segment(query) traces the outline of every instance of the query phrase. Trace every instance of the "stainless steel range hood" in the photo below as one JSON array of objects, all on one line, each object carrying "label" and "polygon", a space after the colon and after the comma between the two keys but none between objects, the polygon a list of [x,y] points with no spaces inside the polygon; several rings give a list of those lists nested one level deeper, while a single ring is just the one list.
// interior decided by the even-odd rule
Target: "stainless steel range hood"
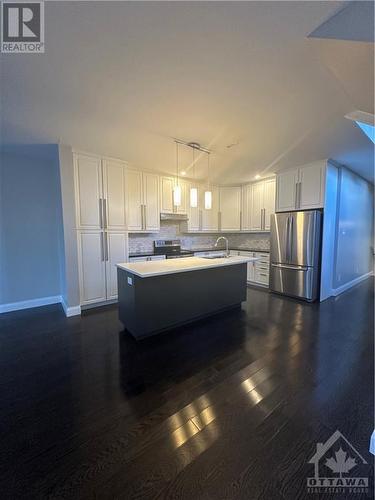
[{"label": "stainless steel range hood", "polygon": [[189,219],[188,218],[187,214],[169,213],[161,213],[160,215],[160,219],[161,221],[165,220],[174,221],[186,221]]}]

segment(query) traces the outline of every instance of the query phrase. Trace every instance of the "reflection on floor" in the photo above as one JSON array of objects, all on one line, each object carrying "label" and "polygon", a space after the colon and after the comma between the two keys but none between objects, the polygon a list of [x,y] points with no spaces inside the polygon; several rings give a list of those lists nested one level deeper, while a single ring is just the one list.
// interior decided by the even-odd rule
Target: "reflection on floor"
[{"label": "reflection on floor", "polygon": [[306,480],[313,472],[308,461],[315,452],[317,443],[326,441],[337,428],[352,442],[368,463],[365,473],[372,482],[371,457],[367,451],[373,426],[373,281],[369,280],[337,298],[320,304],[306,304],[251,288],[241,311],[232,311],[139,343],[122,330],[115,306],[88,312],[81,318],[65,318],[58,305],[3,315],[0,324],[2,404],[2,441],[0,490],[3,498],[119,498],[231,499],[312,498],[306,488]]}]

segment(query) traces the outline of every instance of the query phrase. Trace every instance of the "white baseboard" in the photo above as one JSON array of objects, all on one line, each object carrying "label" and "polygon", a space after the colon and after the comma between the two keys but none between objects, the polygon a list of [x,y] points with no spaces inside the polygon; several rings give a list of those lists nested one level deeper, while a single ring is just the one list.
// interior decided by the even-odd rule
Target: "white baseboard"
[{"label": "white baseboard", "polygon": [[81,307],[80,305],[76,306],[68,307],[63,297],[61,297],[61,304],[65,313],[66,317],[69,317],[79,315],[81,314]]},{"label": "white baseboard", "polygon": [[0,304],[0,313],[4,313],[14,311],[26,309],[33,308],[59,303],[61,302],[61,296],[51,296],[49,297],[45,297],[36,299],[32,299],[28,300],[4,304]]},{"label": "white baseboard", "polygon": [[374,271],[370,271],[370,272],[363,275],[341,286],[337,288],[332,290],[332,294],[333,296],[337,296],[356,285],[370,277],[374,275]]}]

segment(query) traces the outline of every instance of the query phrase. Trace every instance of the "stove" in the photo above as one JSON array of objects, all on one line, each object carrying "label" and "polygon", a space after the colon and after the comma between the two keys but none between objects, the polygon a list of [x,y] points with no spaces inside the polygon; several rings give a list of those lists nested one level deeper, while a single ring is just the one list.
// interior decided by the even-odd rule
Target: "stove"
[{"label": "stove", "polygon": [[154,255],[166,255],[167,259],[177,258],[190,257],[194,256],[194,252],[187,250],[181,250],[181,244],[180,240],[154,240]]}]

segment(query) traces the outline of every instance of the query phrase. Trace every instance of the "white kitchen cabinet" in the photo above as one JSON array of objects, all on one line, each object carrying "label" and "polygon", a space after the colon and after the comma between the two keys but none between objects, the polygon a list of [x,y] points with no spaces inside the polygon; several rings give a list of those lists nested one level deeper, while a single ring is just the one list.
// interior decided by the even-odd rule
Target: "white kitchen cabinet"
[{"label": "white kitchen cabinet", "polygon": [[220,187],[219,194],[219,229],[224,232],[240,231],[241,227],[241,187],[230,187],[226,186],[224,187]]},{"label": "white kitchen cabinet", "polygon": [[104,235],[103,231],[82,231],[78,232],[79,276],[80,288],[80,301],[81,305],[87,305],[106,301],[106,277],[105,266],[104,243],[103,239]]},{"label": "white kitchen cabinet", "polygon": [[259,182],[252,185],[252,193],[250,213],[250,230],[259,230],[259,231],[263,230],[263,219],[264,197],[264,182]]},{"label": "white kitchen cabinet", "polygon": [[77,228],[82,229],[100,229],[102,226],[102,203],[103,199],[102,178],[101,159],[98,157],[80,154],[74,154],[74,167],[75,187],[76,209],[76,220]]},{"label": "white kitchen cabinet", "polygon": [[77,237],[79,260],[80,304],[83,306],[98,303],[103,303],[117,298],[117,271],[116,264],[126,261],[127,255],[127,233],[100,231],[95,231],[85,230],[83,231],[78,231]]},{"label": "white kitchen cabinet", "polygon": [[127,218],[127,227],[129,232],[157,232],[160,228],[159,182],[159,175],[139,171],[130,169],[126,171],[126,196]]},{"label": "white kitchen cabinet", "polygon": [[103,183],[103,209],[104,225],[107,230],[125,230],[126,226],[126,217],[125,212],[126,208],[125,197],[125,164],[121,161],[102,159]]},{"label": "white kitchen cabinet", "polygon": [[174,206],[174,198],[173,193],[174,189],[177,184],[177,179],[174,177],[170,177],[162,176],[160,180],[160,197],[161,213],[167,213],[186,214],[188,210],[188,202],[187,183],[179,177],[178,184],[181,189],[181,202],[179,206]]},{"label": "white kitchen cabinet", "polygon": [[112,300],[117,299],[118,292],[117,287],[117,269],[116,264],[125,262],[127,258],[127,254],[126,250],[127,246],[127,241],[126,234],[122,233],[109,232],[105,232],[104,235],[105,262],[106,284],[106,300]]},{"label": "white kitchen cabinet", "polygon": [[298,169],[294,169],[296,170],[291,170],[277,174],[277,184],[276,207],[276,212],[295,210],[296,208],[296,195],[298,179]]},{"label": "white kitchen cabinet", "polygon": [[159,176],[155,174],[147,173],[143,172],[143,193],[144,215],[144,226],[145,230],[150,231],[154,231],[156,232],[160,230],[160,216],[159,193]]},{"label": "white kitchen cabinet", "polygon": [[324,201],[325,178],[326,162],[317,162],[315,163],[306,165],[296,169],[290,170],[277,174],[276,212],[296,210],[314,209],[323,207]]},{"label": "white kitchen cabinet", "polygon": [[263,216],[263,230],[269,231],[271,223],[271,216],[275,211],[276,187],[276,178],[268,179],[264,180],[263,211],[264,209]]},{"label": "white kitchen cabinet", "polygon": [[307,165],[299,169],[298,208],[302,210],[306,209],[310,209],[323,207],[324,199],[325,168],[323,164],[318,165],[314,164],[312,165]]},{"label": "white kitchen cabinet", "polygon": [[202,188],[201,193],[201,227],[201,231],[214,232],[219,230],[219,189],[215,186],[210,186],[210,190],[212,193],[212,205],[211,209],[205,209],[204,200],[204,193],[207,189],[206,187]]},{"label": "white kitchen cabinet", "polygon": [[243,219],[242,230],[260,231],[270,231],[270,219],[271,215],[275,210],[275,178],[269,178],[243,187]]},{"label": "white kitchen cabinet", "polygon": [[128,169],[126,172],[126,201],[127,223],[127,227],[128,231],[139,231],[143,230],[143,204],[142,181],[142,172]]}]

